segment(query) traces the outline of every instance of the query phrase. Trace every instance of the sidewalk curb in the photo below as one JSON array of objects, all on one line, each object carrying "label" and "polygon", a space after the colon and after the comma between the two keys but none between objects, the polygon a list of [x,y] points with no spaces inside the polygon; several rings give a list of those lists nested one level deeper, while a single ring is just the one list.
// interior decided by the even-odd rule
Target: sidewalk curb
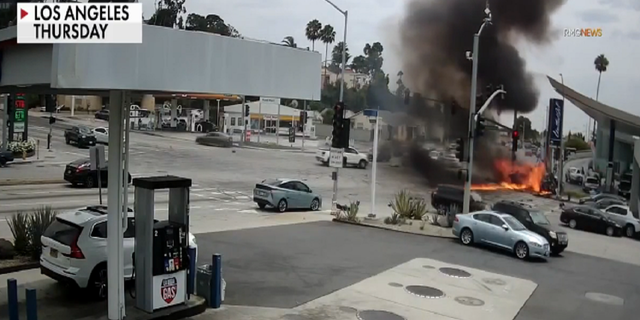
[{"label": "sidewalk curb", "polygon": [[62,179],[56,179],[58,178],[54,179],[35,179],[31,180],[23,179],[8,179],[1,181],[0,182],[0,186],[6,186],[27,185],[50,184],[62,184],[67,182]]},{"label": "sidewalk curb", "polygon": [[334,222],[346,224],[377,229],[381,230],[390,231],[401,233],[433,238],[446,239],[455,239],[454,235],[448,236],[434,235],[430,234],[416,233],[408,231],[403,230],[399,230],[378,225],[367,224],[341,220],[335,218],[331,220]]},{"label": "sidewalk curb", "polygon": [[26,159],[28,160],[23,160],[17,159],[20,161],[17,161],[14,159],[15,160],[6,164],[11,165],[23,165],[28,164],[39,163],[44,162],[44,159],[38,159],[32,160]]},{"label": "sidewalk curb", "polygon": [[40,265],[39,261],[30,261],[32,262],[27,262],[23,264],[4,267],[0,268],[0,275],[18,272],[33,269],[39,268],[41,266]]}]

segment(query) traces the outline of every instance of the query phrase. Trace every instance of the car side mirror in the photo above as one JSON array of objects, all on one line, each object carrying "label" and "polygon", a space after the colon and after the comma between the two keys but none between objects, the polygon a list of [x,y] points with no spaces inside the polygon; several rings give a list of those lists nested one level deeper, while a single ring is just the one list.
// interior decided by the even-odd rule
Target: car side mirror
[{"label": "car side mirror", "polygon": [[508,231],[509,229],[509,227],[505,224],[503,224],[502,227],[505,231]]},{"label": "car side mirror", "polygon": [[310,189],[309,188],[308,193],[312,193],[314,192]]}]

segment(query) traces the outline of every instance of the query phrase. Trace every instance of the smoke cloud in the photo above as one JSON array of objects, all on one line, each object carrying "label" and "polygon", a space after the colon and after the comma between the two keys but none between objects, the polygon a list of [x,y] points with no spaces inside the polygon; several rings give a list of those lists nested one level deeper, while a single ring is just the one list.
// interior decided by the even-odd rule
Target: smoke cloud
[{"label": "smoke cloud", "polygon": [[[508,93],[503,100],[497,99],[491,105],[492,112],[515,111],[525,113],[533,111],[538,103],[539,93],[535,85],[533,75],[527,72],[525,63],[515,46],[516,42],[524,42],[534,45],[546,45],[554,39],[550,27],[550,15],[562,6],[567,0],[411,0],[408,5],[406,15],[400,24],[400,36],[405,83],[415,92],[431,99],[443,101],[454,101],[462,108],[443,121],[434,121],[436,113],[443,113],[439,108],[426,108],[429,110],[412,110],[411,114],[422,119],[428,126],[443,126],[450,139],[465,137],[468,129],[468,108],[470,97],[472,63],[464,53],[472,50],[474,34],[478,32],[485,16],[485,9],[488,1],[492,16],[492,24],[485,27],[480,36],[477,85],[478,93],[482,93],[488,84],[503,85]],[[496,147],[497,133],[488,131],[476,144],[476,149],[474,162],[476,168],[492,169],[494,158],[509,155],[504,149]],[[455,177],[439,169],[439,165],[432,160],[418,147],[411,150],[410,161],[433,183],[460,181]]]}]

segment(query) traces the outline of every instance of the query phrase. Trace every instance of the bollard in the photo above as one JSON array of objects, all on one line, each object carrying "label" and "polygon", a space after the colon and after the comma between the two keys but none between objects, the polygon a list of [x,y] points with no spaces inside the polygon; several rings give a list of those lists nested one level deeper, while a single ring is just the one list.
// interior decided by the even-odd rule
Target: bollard
[{"label": "bollard", "polygon": [[39,151],[40,141],[38,138],[36,148],[36,159],[39,160]]},{"label": "bollard", "polygon": [[37,314],[37,304],[36,289],[25,289],[26,299],[26,314],[27,320],[36,320],[38,319]]},{"label": "bollard", "polygon": [[9,320],[19,320],[18,305],[18,300],[17,283],[16,279],[7,279],[8,301],[8,306]]},{"label": "bollard", "polygon": [[210,307],[216,309],[220,308],[221,304],[222,279],[221,274],[221,254],[214,254],[212,257],[211,271],[210,296]]},{"label": "bollard", "polygon": [[189,300],[190,296],[190,295],[195,294],[195,289],[196,267],[197,256],[196,258],[197,253],[195,248],[189,248],[188,250],[189,260],[190,264],[189,265],[187,283],[187,296]]},{"label": "bollard", "polygon": [[26,160],[27,157],[27,153],[25,148],[22,153],[22,159],[25,160]]}]

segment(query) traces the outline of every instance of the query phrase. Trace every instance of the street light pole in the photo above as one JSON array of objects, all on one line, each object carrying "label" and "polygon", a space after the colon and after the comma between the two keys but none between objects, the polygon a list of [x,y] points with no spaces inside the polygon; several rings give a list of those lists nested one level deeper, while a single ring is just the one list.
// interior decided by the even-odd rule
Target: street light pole
[{"label": "street light pole", "polygon": [[217,100],[217,104],[216,121],[216,125],[218,128],[219,131],[220,125],[220,99],[215,99]]},{"label": "street light pole", "polygon": [[[345,85],[344,81],[346,62],[346,52],[348,17],[348,11],[341,9],[337,6],[330,0],[324,0],[328,3],[335,8],[339,12],[344,15],[344,25],[343,42],[341,62],[341,68],[340,91],[339,98],[340,102],[344,102],[344,89]],[[333,181],[332,208],[332,212],[335,212],[336,208],[338,188],[338,178],[339,168],[336,167],[334,170]],[[344,114],[344,109],[342,111]]]},{"label": "street light pole", "polygon": [[472,63],[472,77],[470,97],[469,124],[468,138],[469,136],[468,150],[467,178],[465,183],[463,205],[463,213],[465,214],[469,213],[470,198],[471,190],[472,174],[474,145],[474,135],[475,121],[474,116],[476,105],[477,78],[478,64],[479,38],[483,29],[486,25],[491,23],[491,14],[488,6],[485,10],[486,17],[478,32],[474,36],[472,56],[471,55]]},{"label": "street light pole", "polygon": [[[560,199],[561,195],[562,184],[564,175],[563,169],[564,163],[564,152],[565,152],[564,148],[565,144],[564,139],[561,135],[561,148],[559,151],[559,169],[557,174],[558,176],[557,181],[558,179],[558,186],[556,192],[557,198]],[[563,74],[561,73],[560,72],[560,76],[563,88],[562,96],[563,100],[563,109],[564,107],[565,98],[564,89],[564,83]],[[564,118],[563,116],[562,122],[564,122]]]}]

